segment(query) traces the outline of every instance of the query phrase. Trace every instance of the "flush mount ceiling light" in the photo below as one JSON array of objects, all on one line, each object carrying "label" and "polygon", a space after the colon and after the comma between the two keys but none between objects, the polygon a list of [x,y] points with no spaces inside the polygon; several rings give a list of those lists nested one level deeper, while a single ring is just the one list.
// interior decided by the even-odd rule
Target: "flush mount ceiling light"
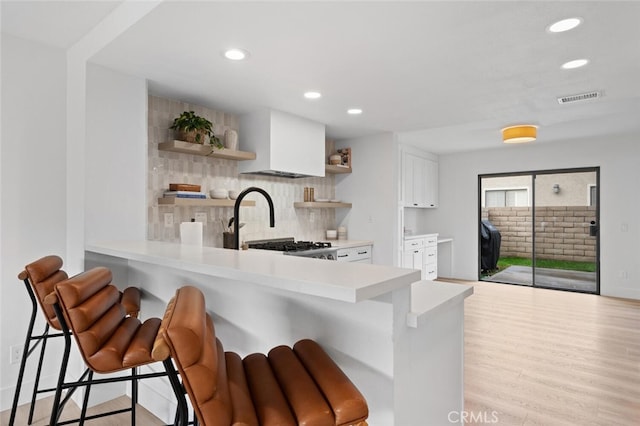
[{"label": "flush mount ceiling light", "polygon": [[587,59],[577,59],[564,63],[561,67],[564,69],[573,69],[577,68],[582,67],[588,64],[589,60]]},{"label": "flush mount ceiling light", "polygon": [[304,97],[307,99],[318,99],[322,96],[320,92],[314,91],[309,91],[304,93]]},{"label": "flush mount ceiling light", "polygon": [[238,61],[246,59],[248,56],[248,52],[242,49],[236,48],[232,48],[227,50],[224,52],[225,59],[226,58],[233,61]]},{"label": "flush mount ceiling light", "polygon": [[347,113],[351,115],[358,115],[363,113],[362,109],[358,108],[351,108],[347,110]]},{"label": "flush mount ceiling light", "polygon": [[537,136],[537,126],[531,125],[518,125],[507,127],[502,129],[503,141],[505,143],[522,143],[531,142],[535,140]]},{"label": "flush mount ceiling light", "polygon": [[582,23],[582,19],[575,17],[573,18],[564,19],[554,23],[548,27],[548,31],[552,33],[558,33],[568,31],[574,29]]}]

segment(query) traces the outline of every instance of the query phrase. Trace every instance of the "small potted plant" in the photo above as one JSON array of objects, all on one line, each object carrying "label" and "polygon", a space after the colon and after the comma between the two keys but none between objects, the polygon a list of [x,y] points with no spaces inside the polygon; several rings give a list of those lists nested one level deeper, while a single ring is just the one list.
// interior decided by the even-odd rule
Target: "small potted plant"
[{"label": "small potted plant", "polygon": [[224,146],[220,139],[214,135],[212,122],[200,116],[196,115],[194,111],[184,111],[179,117],[175,118],[170,128],[177,132],[177,136],[176,134],[177,139],[193,143],[204,144],[207,137],[209,138],[209,144],[214,148],[223,148]]}]

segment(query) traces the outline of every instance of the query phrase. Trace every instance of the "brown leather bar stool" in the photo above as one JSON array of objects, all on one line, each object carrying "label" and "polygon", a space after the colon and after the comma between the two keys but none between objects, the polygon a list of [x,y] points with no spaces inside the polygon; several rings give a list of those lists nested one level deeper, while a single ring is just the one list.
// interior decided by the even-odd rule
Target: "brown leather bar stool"
[{"label": "brown leather bar stool", "polygon": [[[62,337],[64,333],[55,333],[50,329],[61,331],[60,325],[52,307],[44,303],[45,297],[53,291],[56,284],[67,279],[69,275],[61,269],[64,261],[58,256],[50,255],[41,258],[25,266],[24,270],[17,277],[23,281],[31,302],[32,310],[26,335],[10,417],[9,426],[13,426],[14,423],[27,361],[30,355],[36,350],[37,346],[41,344],[39,359],[35,379],[28,419],[28,424],[32,423],[37,394],[55,391],[55,388],[47,389],[38,389],[47,342],[51,338]],[[137,317],[140,309],[140,290],[134,287],[130,287],[120,293],[120,300],[125,307],[128,315]],[[41,334],[34,334],[35,318],[39,305],[45,317],[46,322],[44,330]]]},{"label": "brown leather bar stool", "polygon": [[[142,322],[137,318],[127,315],[116,287],[111,284],[112,274],[107,268],[97,267],[56,284],[53,291],[43,301],[53,308],[66,340],[73,334],[80,353],[89,370],[87,378],[74,382],[64,382],[70,344],[66,345],[50,420],[50,425],[65,424],[57,422],[65,402],[60,403],[61,390],[94,384],[132,381],[132,403],[130,408],[86,417],[85,407],[89,396],[89,388],[85,395],[80,424],[87,420],[123,412],[132,411],[131,425],[135,425],[135,416],[137,400],[137,380],[167,375],[176,395],[182,392],[179,380],[170,359],[158,359],[164,363],[165,372],[138,374],[136,369],[141,366],[155,362],[151,355],[152,347],[161,323],[160,318],[150,318]],[[93,380],[93,373],[112,373],[131,369],[131,375]],[[186,412],[186,403],[179,401],[180,412]]]},{"label": "brown leather bar stool", "polygon": [[249,425],[280,426],[294,425],[317,426],[351,425],[367,426],[368,409],[365,399],[353,384],[317,343],[310,340],[302,340],[295,345],[293,350],[286,346],[279,346],[271,350],[267,356],[260,354],[251,354],[243,360],[234,352],[224,352],[222,344],[216,337],[213,322],[206,310],[203,293],[195,287],[186,286],[179,289],[167,308],[154,347],[153,356],[162,359],[171,355],[177,366],[185,389],[201,424],[205,426]]}]

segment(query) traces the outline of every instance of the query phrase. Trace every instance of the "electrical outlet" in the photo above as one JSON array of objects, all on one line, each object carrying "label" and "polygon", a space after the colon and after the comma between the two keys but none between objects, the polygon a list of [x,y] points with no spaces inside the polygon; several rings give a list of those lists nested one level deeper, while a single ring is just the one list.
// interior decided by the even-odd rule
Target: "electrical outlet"
[{"label": "electrical outlet", "polygon": [[174,225],[174,217],[173,213],[165,213],[164,216],[164,226],[167,227],[173,227]]},{"label": "electrical outlet", "polygon": [[23,345],[13,345],[15,346],[10,346],[10,364],[16,364],[20,362],[23,354]]},{"label": "electrical outlet", "polygon": [[207,214],[204,212],[196,212],[195,215],[195,220],[196,222],[200,222],[204,224],[206,224],[207,220]]}]

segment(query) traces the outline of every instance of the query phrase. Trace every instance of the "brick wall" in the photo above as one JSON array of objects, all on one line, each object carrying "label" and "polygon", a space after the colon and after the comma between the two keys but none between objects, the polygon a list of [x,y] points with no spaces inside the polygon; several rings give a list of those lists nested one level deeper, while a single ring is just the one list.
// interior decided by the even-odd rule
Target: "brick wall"
[{"label": "brick wall", "polygon": [[[596,239],[589,236],[589,227],[590,221],[595,220],[595,211],[593,207],[571,206],[560,206],[556,207],[536,207],[536,249],[538,258],[545,259],[567,260],[593,262],[596,255]],[[482,213],[483,220],[487,218],[500,230],[502,239],[501,248],[501,256],[507,256],[530,257],[532,250],[532,215],[530,207],[506,207],[502,208],[483,208]]]}]

